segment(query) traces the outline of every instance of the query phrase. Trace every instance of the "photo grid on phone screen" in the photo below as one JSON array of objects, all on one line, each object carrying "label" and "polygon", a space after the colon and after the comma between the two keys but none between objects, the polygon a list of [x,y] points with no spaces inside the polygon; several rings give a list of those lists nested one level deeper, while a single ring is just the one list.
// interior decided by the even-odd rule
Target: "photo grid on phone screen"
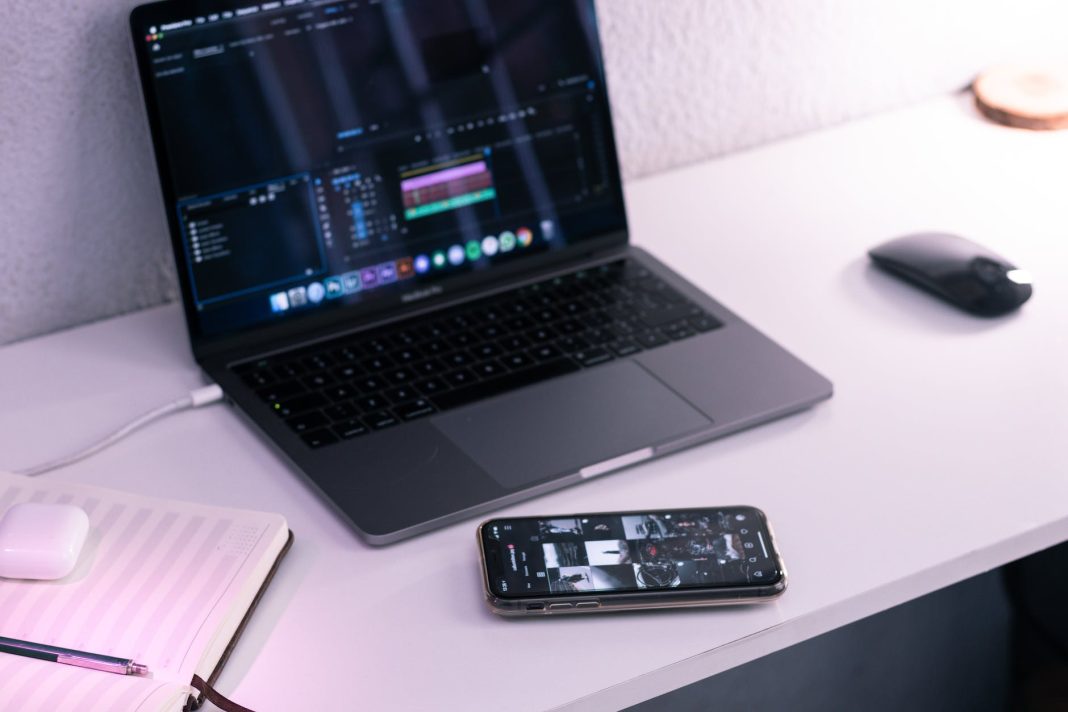
[{"label": "photo grid on phone screen", "polygon": [[676,512],[538,520],[538,530],[549,591],[556,593],[656,589],[754,583],[770,575],[765,544],[757,535],[759,523],[736,511],[706,511],[702,512]]}]

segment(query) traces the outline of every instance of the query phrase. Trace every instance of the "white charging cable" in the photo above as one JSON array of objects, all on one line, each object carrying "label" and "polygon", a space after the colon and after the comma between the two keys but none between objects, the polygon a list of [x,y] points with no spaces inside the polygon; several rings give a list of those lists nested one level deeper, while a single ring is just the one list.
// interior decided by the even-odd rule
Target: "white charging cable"
[{"label": "white charging cable", "polygon": [[192,391],[184,397],[150,411],[137,418],[93,445],[73,454],[23,470],[14,473],[26,476],[36,476],[75,463],[91,456],[113,445],[132,433],[150,423],[173,413],[201,407],[221,401],[223,397],[222,389],[217,385],[213,384]]}]

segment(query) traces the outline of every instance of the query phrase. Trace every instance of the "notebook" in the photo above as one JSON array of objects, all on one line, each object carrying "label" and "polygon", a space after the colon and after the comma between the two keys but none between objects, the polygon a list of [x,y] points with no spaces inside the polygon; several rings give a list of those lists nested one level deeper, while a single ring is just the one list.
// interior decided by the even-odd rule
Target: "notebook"
[{"label": "notebook", "polygon": [[59,581],[20,581],[0,578],[0,636],[126,658],[148,665],[150,677],[124,676],[0,653],[0,708],[32,710],[118,710],[159,711],[197,708],[203,699],[192,685],[194,675],[213,684],[253,609],[293,539],[282,515],[150,498],[109,490],[0,473],[0,514],[18,502],[69,503],[83,508],[90,517],[90,532],[75,571]]}]

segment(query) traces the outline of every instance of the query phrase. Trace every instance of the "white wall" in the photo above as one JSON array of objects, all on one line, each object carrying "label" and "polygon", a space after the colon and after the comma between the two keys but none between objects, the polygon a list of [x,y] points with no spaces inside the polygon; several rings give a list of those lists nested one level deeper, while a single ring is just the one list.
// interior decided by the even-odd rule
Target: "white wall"
[{"label": "white wall", "polygon": [[[1061,51],[1068,28],[1068,4],[1061,0],[778,0],[598,0],[623,170],[632,178],[963,87],[980,68],[1002,59]],[[176,298],[176,279],[126,35],[127,0],[0,0],[0,344]]]},{"label": "white wall", "polygon": [[978,71],[997,62],[1068,55],[1068,1],[1052,0],[598,0],[617,134],[625,175],[640,176],[894,107],[969,85]]}]

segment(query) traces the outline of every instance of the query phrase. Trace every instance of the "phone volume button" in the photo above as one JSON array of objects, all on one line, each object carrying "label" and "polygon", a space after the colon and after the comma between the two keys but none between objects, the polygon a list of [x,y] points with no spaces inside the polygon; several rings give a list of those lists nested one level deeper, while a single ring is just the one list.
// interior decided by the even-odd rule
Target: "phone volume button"
[{"label": "phone volume button", "polygon": [[569,609],[573,607],[573,604],[569,603],[553,603],[549,605],[549,610],[558,610]]},{"label": "phone volume button", "polygon": [[581,602],[576,604],[576,608],[583,609],[588,609],[597,608],[601,605],[599,602],[591,601],[589,602]]}]

